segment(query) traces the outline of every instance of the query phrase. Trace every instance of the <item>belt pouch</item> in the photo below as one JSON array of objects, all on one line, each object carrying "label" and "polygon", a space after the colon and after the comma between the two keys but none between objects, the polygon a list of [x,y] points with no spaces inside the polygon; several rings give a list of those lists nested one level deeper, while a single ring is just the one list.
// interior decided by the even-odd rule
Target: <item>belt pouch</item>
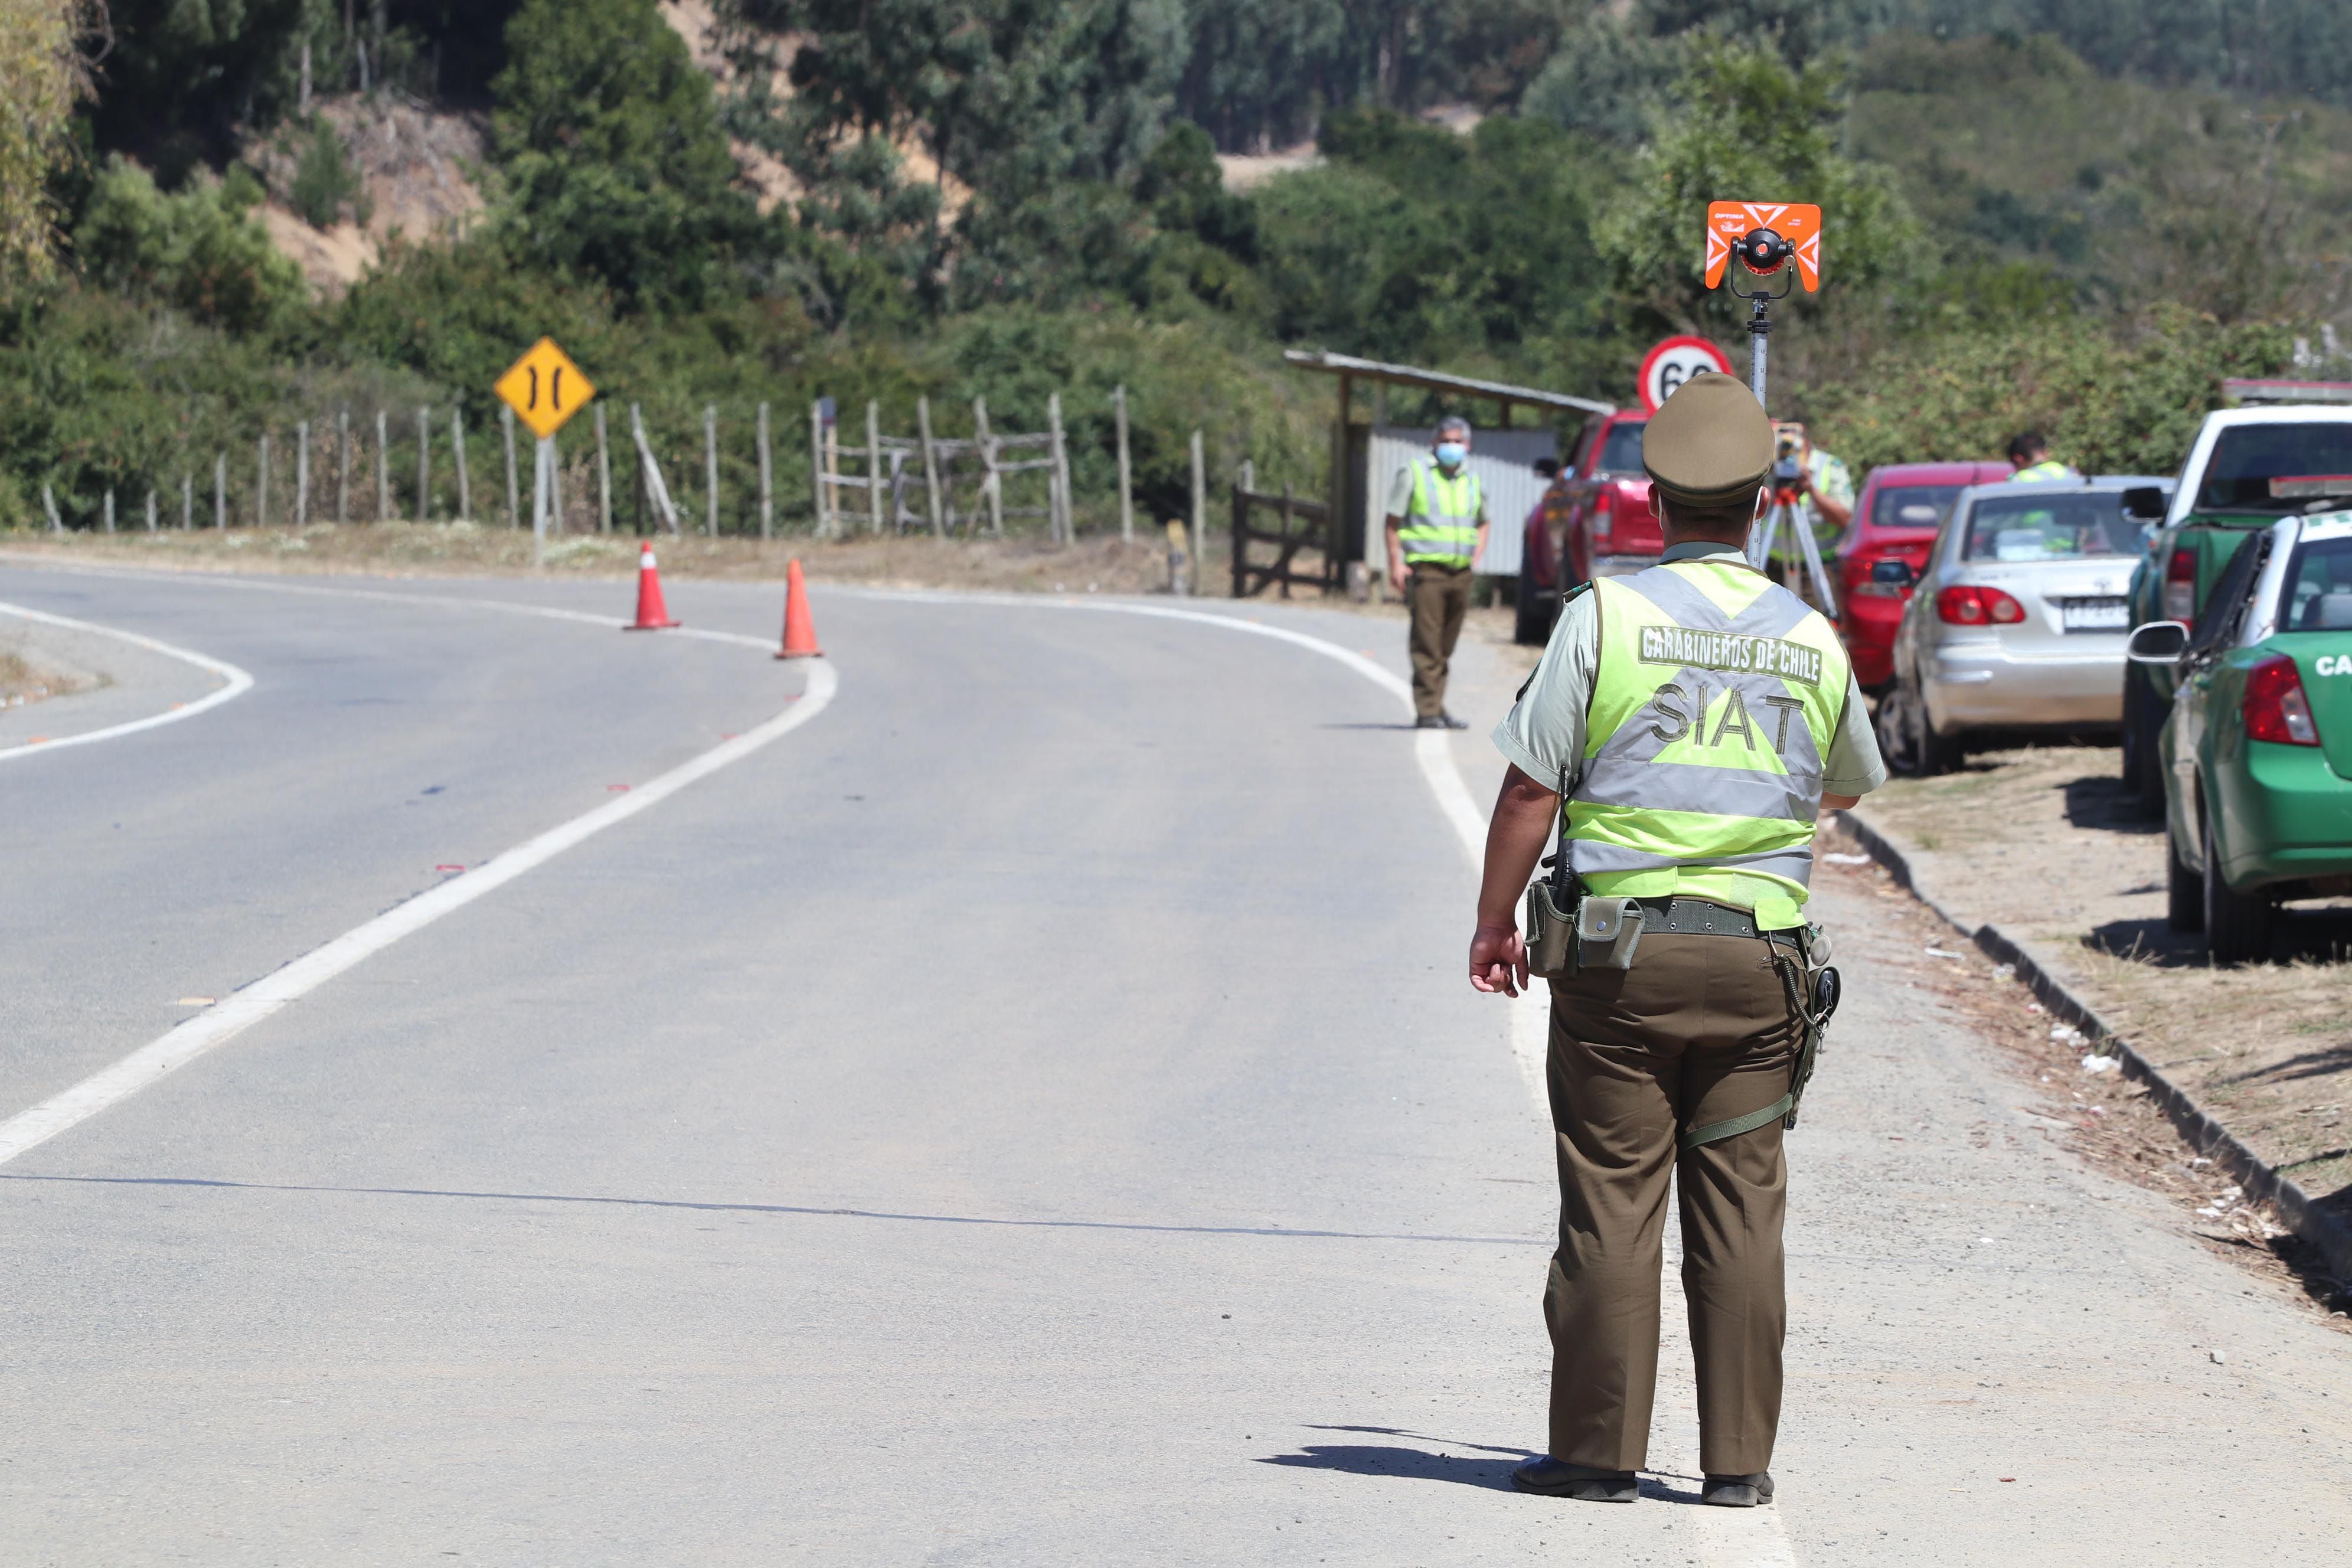
[{"label": "belt pouch", "polygon": [[1574,902],[1571,898],[1570,910],[1561,910],[1555,901],[1555,890],[1550,881],[1539,880],[1530,885],[1526,895],[1526,947],[1530,971],[1547,977],[1563,976],[1570,972]]},{"label": "belt pouch", "polygon": [[1587,895],[1578,905],[1575,924],[1579,967],[1626,970],[1632,967],[1647,913],[1636,900],[1630,898],[1601,898]]}]

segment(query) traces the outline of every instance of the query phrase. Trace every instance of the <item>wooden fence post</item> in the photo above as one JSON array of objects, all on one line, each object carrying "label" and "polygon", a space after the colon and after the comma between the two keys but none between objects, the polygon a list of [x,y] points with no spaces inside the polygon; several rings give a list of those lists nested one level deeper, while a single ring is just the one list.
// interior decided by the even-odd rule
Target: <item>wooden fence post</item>
[{"label": "wooden fence post", "polygon": [[56,504],[50,485],[45,482],[42,488],[43,501],[52,533],[62,534],[64,530],[60,515]]},{"label": "wooden fence post", "polygon": [[193,527],[193,474],[184,473],[183,490],[183,514],[181,527],[182,531],[191,531]]},{"label": "wooden fence post", "polygon": [[977,441],[984,468],[983,489],[991,520],[992,535],[1001,539],[1003,535],[1002,503],[1002,478],[998,463],[998,447],[991,433],[983,397],[976,396],[973,403]]},{"label": "wooden fence post", "polygon": [[416,520],[421,522],[429,521],[431,511],[429,480],[429,408],[421,405],[417,411],[417,479],[415,509]]},{"label": "wooden fence post", "polygon": [[1123,542],[1131,543],[1133,540],[1132,484],[1127,395],[1123,384],[1115,388],[1113,399],[1116,426],[1121,535]]},{"label": "wooden fence post", "polygon": [[706,472],[706,534],[715,540],[719,531],[719,467],[717,436],[717,417],[715,405],[707,405],[704,415]]},{"label": "wooden fence post", "polygon": [[103,531],[110,536],[115,532],[115,492],[110,487],[104,491],[103,505]]},{"label": "wooden fence post", "polygon": [[936,447],[927,394],[918,399],[919,429],[926,477],[928,515],[935,538],[944,539],[946,533],[941,506]]},{"label": "wooden fence post", "polygon": [[1048,406],[1051,468],[1049,471],[1049,528],[1056,541],[1065,543],[1074,542],[1074,522],[1071,510],[1066,447],[1058,391],[1049,394]]},{"label": "wooden fence post", "polygon": [[1194,596],[1201,595],[1206,563],[1206,530],[1205,470],[1202,435],[1197,428],[1192,434],[1190,443],[1193,566],[1192,586]]},{"label": "wooden fence post", "polygon": [[145,514],[146,531],[152,534],[158,531],[158,510],[155,491],[151,488],[146,491]]},{"label": "wooden fence post", "polygon": [[376,417],[376,429],[378,444],[377,459],[377,474],[376,521],[381,523],[392,518],[389,477],[388,418],[384,410],[379,408]]},{"label": "wooden fence post", "polygon": [[772,452],[770,424],[770,405],[763,400],[757,407],[757,437],[759,473],[759,506],[761,536],[763,541],[772,540],[773,526]]},{"label": "wooden fence post", "polygon": [[877,400],[869,399],[866,408],[866,472],[870,533],[879,536],[883,531],[881,469],[881,454]]},{"label": "wooden fence post", "polygon": [[455,460],[457,486],[457,519],[471,521],[468,463],[462,418],[462,405],[453,405],[451,439]]},{"label": "wooden fence post", "polygon": [[298,422],[298,437],[296,492],[294,500],[294,526],[298,531],[307,527],[310,462],[310,423],[306,421]]},{"label": "wooden fence post", "polygon": [[350,413],[347,405],[338,413],[338,463],[339,467],[336,519],[338,525],[349,522],[349,490],[352,467],[351,457]]},{"label": "wooden fence post", "polygon": [[600,401],[592,409],[596,443],[599,479],[599,532],[609,535],[612,531],[612,485],[606,421],[604,407]]},{"label": "wooden fence post", "polygon": [[814,519],[814,538],[826,538],[826,501],[824,462],[824,449],[821,399],[812,401],[810,407],[810,421]]},{"label": "wooden fence post", "polygon": [[504,454],[507,510],[510,528],[520,528],[520,501],[515,440],[514,416],[511,406],[500,402],[500,418]]},{"label": "wooden fence post", "polygon": [[226,452],[216,452],[215,480],[214,528],[220,530],[226,528]]},{"label": "wooden fence post", "polygon": [[268,523],[269,438],[266,432],[258,439],[257,504],[255,522],[256,527],[267,527]]}]

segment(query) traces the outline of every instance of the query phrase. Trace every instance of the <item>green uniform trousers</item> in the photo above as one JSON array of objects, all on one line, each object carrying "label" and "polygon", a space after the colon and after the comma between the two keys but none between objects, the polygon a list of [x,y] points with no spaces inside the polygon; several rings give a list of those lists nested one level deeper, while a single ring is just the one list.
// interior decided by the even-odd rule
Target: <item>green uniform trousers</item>
[{"label": "green uniform trousers", "polygon": [[1554,981],[1548,1077],[1562,1200],[1559,1238],[1543,1301],[1554,1352],[1549,1423],[1550,1454],[1566,1462],[1617,1470],[1644,1468],[1659,1352],[1663,1227],[1671,1172],[1677,1179],[1689,1333],[1695,1351],[1703,1471],[1748,1475],[1769,1468],[1781,1400],[1785,1310],[1782,1234],[1786,1176],[1780,1121],[1676,1155],[1678,1132],[1763,1109],[1787,1092],[1801,1036],[1768,943],[1757,938],[1653,931],[1643,935],[1631,970],[1586,970]]},{"label": "green uniform trousers", "polygon": [[1413,676],[1413,696],[1418,717],[1433,717],[1442,714],[1451,658],[1469,608],[1473,575],[1470,569],[1424,562],[1411,566],[1405,592],[1411,622],[1409,647]]}]

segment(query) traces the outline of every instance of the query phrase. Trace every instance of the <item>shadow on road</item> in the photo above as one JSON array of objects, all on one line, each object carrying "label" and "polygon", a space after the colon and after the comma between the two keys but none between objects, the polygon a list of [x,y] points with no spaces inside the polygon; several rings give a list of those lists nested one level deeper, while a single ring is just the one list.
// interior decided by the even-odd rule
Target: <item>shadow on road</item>
[{"label": "shadow on road", "polygon": [[2116,777],[2087,776],[2068,780],[2063,786],[2066,819],[2075,827],[2136,835],[2160,833],[2165,829],[2161,811],[2142,801]]},{"label": "shadow on road", "polygon": [[[2210,962],[2201,933],[2173,931],[2162,918],[2111,921],[2095,928],[2082,940],[2086,947],[2117,957],[2166,968],[2204,968]],[[2323,963],[2340,962],[2352,954],[2352,910],[2332,906],[2322,909],[2282,908],[2274,931],[2270,958],[2276,963],[2305,958]]]},{"label": "shadow on road", "polygon": [[[1307,1430],[1396,1437],[1433,1446],[1436,1450],[1375,1444],[1304,1444],[1297,1453],[1265,1457],[1255,1462],[1283,1467],[1323,1469],[1352,1474],[1445,1481],[1500,1490],[1515,1490],[1509,1476],[1519,1462],[1533,1456],[1519,1447],[1452,1442],[1406,1429],[1376,1426],[1308,1424]],[[1699,1478],[1644,1471],[1640,1484],[1643,1498],[1680,1504],[1700,1505]],[[1502,1456],[1494,1459],[1473,1458],[1469,1454]],[[1684,1482],[1688,1489],[1678,1489],[1673,1482]]]}]

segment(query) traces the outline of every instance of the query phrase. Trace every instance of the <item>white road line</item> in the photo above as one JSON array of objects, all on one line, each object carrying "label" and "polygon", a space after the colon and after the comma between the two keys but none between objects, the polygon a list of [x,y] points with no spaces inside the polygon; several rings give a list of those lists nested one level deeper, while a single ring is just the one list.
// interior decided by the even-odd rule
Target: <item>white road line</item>
[{"label": "white road line", "polygon": [[237,698],[254,687],[254,678],[236,665],[131,632],[0,601],[0,613],[26,620],[107,637],[184,662],[221,677],[226,684],[196,700],[146,718],[84,732],[0,748],[0,763],[20,757],[112,739],[189,719]]},{"label": "white road line", "polygon": [[0,1124],[0,1164],[5,1163],[120,1102],[223,1044],[392,944],[500,888],[595,835],[645,811],[676,793],[764,747],[816,717],[833,700],[839,681],[828,661],[812,660],[805,694],[786,711],[614,799],[519,845],[469,871],[451,878],[302,956],[174,1028],[99,1073]]}]

